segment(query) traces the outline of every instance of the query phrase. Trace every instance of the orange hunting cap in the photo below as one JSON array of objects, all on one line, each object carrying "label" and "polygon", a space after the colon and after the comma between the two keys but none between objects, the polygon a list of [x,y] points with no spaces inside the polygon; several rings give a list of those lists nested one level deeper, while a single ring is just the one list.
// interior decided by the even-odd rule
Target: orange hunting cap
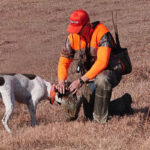
[{"label": "orange hunting cap", "polygon": [[79,33],[82,28],[85,24],[89,22],[89,16],[86,11],[80,9],[75,11],[70,15],[70,23],[68,27],[67,32],[74,33]]}]

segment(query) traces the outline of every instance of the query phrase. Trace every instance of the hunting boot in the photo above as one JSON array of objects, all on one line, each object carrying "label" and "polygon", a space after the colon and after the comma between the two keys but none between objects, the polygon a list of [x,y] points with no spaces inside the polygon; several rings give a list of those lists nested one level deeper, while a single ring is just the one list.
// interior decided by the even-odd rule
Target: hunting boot
[{"label": "hunting boot", "polygon": [[95,94],[94,109],[93,116],[94,122],[106,123],[108,116],[108,109],[111,96],[112,91],[112,87],[110,82],[108,80],[109,69],[108,71],[104,71],[97,76],[95,80],[95,86],[96,86],[95,90]]}]

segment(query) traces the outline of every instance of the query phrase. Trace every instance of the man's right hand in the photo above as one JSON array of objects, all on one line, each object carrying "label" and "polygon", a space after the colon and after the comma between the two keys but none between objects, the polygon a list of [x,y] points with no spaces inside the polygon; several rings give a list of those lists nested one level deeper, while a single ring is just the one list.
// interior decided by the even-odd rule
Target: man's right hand
[{"label": "man's right hand", "polygon": [[65,94],[65,80],[59,80],[58,85],[57,83],[56,88],[61,94]]}]

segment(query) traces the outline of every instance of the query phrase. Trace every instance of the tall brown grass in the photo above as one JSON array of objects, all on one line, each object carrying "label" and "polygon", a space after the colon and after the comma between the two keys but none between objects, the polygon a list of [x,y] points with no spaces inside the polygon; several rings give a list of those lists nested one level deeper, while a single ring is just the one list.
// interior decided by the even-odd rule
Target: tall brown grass
[{"label": "tall brown grass", "polygon": [[[121,0],[111,0],[96,1],[78,0],[74,1],[64,0],[60,1],[56,0],[46,0],[42,1],[38,0],[22,0],[20,1],[16,0],[12,1],[6,0],[2,0],[0,3],[0,55],[0,72],[8,72],[33,73],[38,75],[49,81],[53,82],[57,82],[57,63],[59,58],[60,52],[64,45],[65,39],[67,35],[66,31],[69,15],[73,10],[81,8],[87,10],[91,17],[91,21],[101,20],[114,34],[111,18],[111,12],[117,10],[118,14],[118,28],[122,47],[127,47],[130,55],[133,66],[133,70],[131,74],[124,76],[121,82],[113,91],[112,100],[122,96],[125,93],[130,93],[133,100],[132,107],[134,112],[133,115],[117,116],[110,117],[107,123],[103,125],[85,120],[83,111],[81,107],[78,119],[72,122],[66,122],[65,118],[60,106],[58,104],[50,105],[48,101],[41,101],[37,108],[37,114],[38,126],[34,127],[35,128],[30,127],[30,122],[29,113],[26,106],[16,103],[14,112],[9,123],[12,130],[12,134],[7,133],[1,123],[0,126],[0,150],[24,150],[28,149],[33,150],[60,150],[133,150],[149,150],[150,136],[150,121],[148,113],[150,102],[149,103],[150,92],[149,88],[150,84],[150,55],[149,51],[150,47],[150,36],[149,32],[150,22],[149,18],[150,14],[150,4],[148,0]],[[74,74],[75,62],[70,70],[69,80],[75,79],[78,75]],[[2,118],[5,110],[4,105],[0,99],[0,118]]]}]

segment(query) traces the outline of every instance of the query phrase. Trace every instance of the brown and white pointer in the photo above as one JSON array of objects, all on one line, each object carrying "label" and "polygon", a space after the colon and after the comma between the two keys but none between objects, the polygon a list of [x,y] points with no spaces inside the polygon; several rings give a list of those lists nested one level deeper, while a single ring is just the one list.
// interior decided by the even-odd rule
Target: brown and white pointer
[{"label": "brown and white pointer", "polygon": [[[57,94],[52,94],[53,91],[54,93],[54,88],[52,84],[51,83],[46,81],[40,77],[35,75],[25,74],[17,74],[13,73],[15,74],[0,74],[0,96],[2,99],[5,106],[5,113],[2,119],[2,122],[5,128],[8,132],[11,132],[10,127],[9,129],[8,122],[10,117],[13,111],[14,107],[15,100],[21,103],[27,104],[30,113],[31,121],[31,125],[34,126],[36,125],[36,107],[39,101],[43,99],[48,99],[53,101],[54,99],[59,103],[61,103],[61,101]],[[51,95],[53,95],[53,100],[51,96]]]}]

